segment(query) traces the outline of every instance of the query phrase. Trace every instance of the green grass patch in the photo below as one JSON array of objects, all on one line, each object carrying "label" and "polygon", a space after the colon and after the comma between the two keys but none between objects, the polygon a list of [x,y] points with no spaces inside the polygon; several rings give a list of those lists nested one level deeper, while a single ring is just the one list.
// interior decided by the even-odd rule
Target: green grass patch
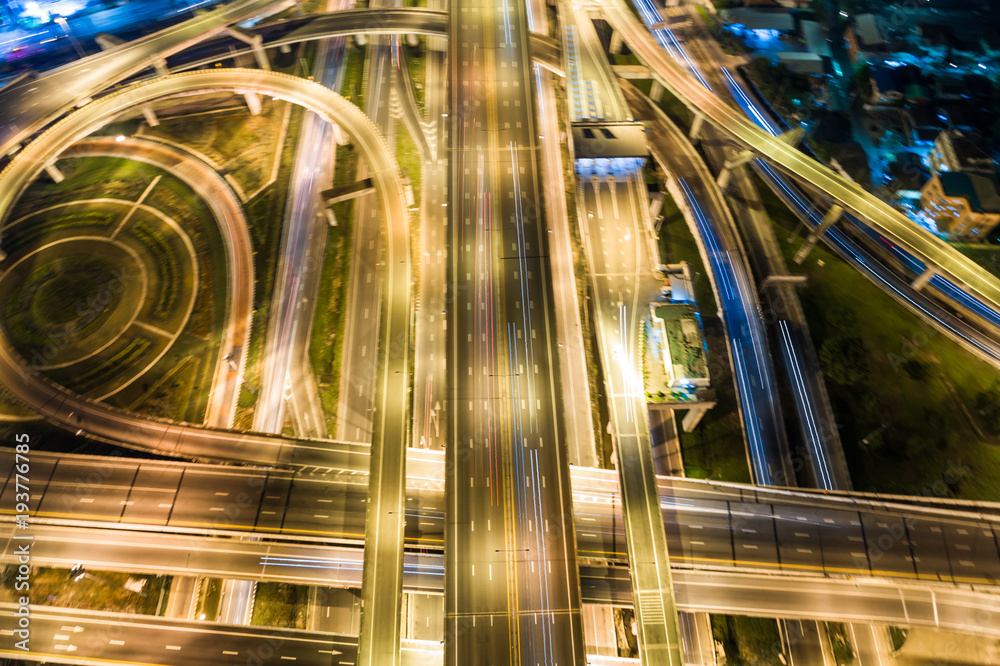
[{"label": "green grass patch", "polygon": [[344,98],[351,101],[360,109],[364,109],[364,96],[363,83],[366,46],[355,46],[347,49],[343,79],[341,88]]},{"label": "green grass patch", "polygon": [[66,179],[57,185],[46,178],[37,179],[24,193],[11,213],[11,219],[16,219],[30,212],[53,205],[82,199],[109,198],[136,200],[159,172],[155,167],[143,163],[121,158],[95,157],[91,158],[59,160],[58,165]]},{"label": "green grass patch", "polygon": [[[414,47],[405,46],[405,58],[409,76],[411,82],[413,87],[413,93],[419,109],[423,113],[425,106],[426,54],[426,38],[420,37],[418,46]],[[405,44],[405,38],[400,38],[402,39]]]},{"label": "green grass patch", "polygon": [[284,117],[287,103],[273,101],[264,97],[260,114],[254,116],[244,109],[234,109],[218,113],[162,119],[160,126],[144,129],[144,135],[156,138],[163,138],[191,148],[208,157],[219,166],[230,173],[248,195],[267,184],[271,174]]},{"label": "green grass patch", "polygon": [[251,625],[297,629],[305,629],[307,625],[309,602],[309,587],[302,585],[295,585],[283,583],[263,582],[257,584]]},{"label": "green grass patch", "polygon": [[851,666],[854,662],[854,651],[850,640],[847,626],[845,623],[833,622],[827,622],[827,627],[833,653],[838,666]]},{"label": "green grass patch", "polygon": [[[76,582],[70,577],[68,569],[32,567],[31,584],[28,593],[30,604],[90,610],[149,615],[157,615],[161,594],[171,579],[155,575],[87,570],[86,575]],[[0,571],[0,601],[12,602],[25,593],[16,591],[17,565],[4,565]],[[126,584],[138,587],[141,582],[141,592],[135,592],[125,588]]]},{"label": "green grass patch", "polygon": [[711,615],[711,623],[714,640],[723,644],[727,666],[783,666],[781,640],[777,623],[774,619],[739,616],[731,616]]},{"label": "green grass patch", "polygon": [[322,267],[322,273],[311,335],[309,354],[324,412],[327,418],[328,430],[332,431],[335,424],[339,399],[340,375],[343,347],[343,334],[346,323],[346,311],[347,285],[349,276],[352,216],[338,217],[339,226],[330,228],[327,234]]},{"label": "green grass patch", "polygon": [[[909,312],[823,245],[818,245],[799,269],[809,277],[800,297],[820,359],[854,485],[857,490],[911,494],[949,495],[979,500],[1000,501],[1000,417],[1000,374]],[[775,225],[788,263],[803,240],[797,236],[786,242],[799,221],[769,189],[758,182],[764,206]]]}]

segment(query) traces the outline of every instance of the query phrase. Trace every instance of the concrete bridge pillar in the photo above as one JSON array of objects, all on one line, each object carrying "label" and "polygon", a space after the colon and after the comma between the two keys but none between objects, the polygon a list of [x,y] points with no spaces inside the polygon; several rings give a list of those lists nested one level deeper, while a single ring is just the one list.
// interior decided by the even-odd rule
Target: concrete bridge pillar
[{"label": "concrete bridge pillar", "polygon": [[49,162],[51,163],[46,164],[44,168],[47,175],[51,178],[53,182],[57,184],[62,182],[65,178],[54,162]]},{"label": "concrete bridge pillar", "polygon": [[617,30],[613,30],[610,43],[610,49],[609,49],[612,54],[620,54],[622,50],[623,44],[623,39],[621,33]]},{"label": "concrete bridge pillar", "polygon": [[236,39],[250,45],[253,51],[258,67],[264,70],[270,70],[270,64],[263,45],[263,36],[237,27],[229,27],[226,32]]},{"label": "concrete bridge pillar", "polygon": [[150,127],[155,127],[159,125],[159,121],[155,113],[150,104],[145,104],[140,108],[147,123]]},{"label": "concrete bridge pillar", "polygon": [[839,220],[843,213],[843,209],[838,205],[834,204],[825,215],[819,227],[810,234],[806,241],[796,254],[794,260],[797,264],[801,264],[805,259],[819,240],[829,227]]},{"label": "concrete bridge pillar", "polygon": [[655,78],[652,81],[651,89],[649,95],[650,99],[658,103],[662,100],[665,89],[663,85]]},{"label": "concrete bridge pillar", "polygon": [[689,134],[689,138],[694,142],[699,141],[704,122],[704,116],[699,113],[695,113],[694,116]]},{"label": "concrete bridge pillar", "polygon": [[170,73],[165,59],[161,57],[157,56],[152,59],[152,66],[156,72],[160,76],[166,76]]},{"label": "concrete bridge pillar", "polygon": [[245,91],[243,94],[250,112],[253,116],[259,115],[262,109],[260,97],[256,92],[250,91]]},{"label": "concrete bridge pillar", "polygon": [[685,432],[691,432],[696,428],[700,421],[707,412],[710,406],[699,406],[688,411],[682,421],[682,427]]},{"label": "concrete bridge pillar", "polygon": [[919,291],[923,289],[936,274],[933,266],[928,266],[923,272],[912,281],[911,286],[913,289]]}]

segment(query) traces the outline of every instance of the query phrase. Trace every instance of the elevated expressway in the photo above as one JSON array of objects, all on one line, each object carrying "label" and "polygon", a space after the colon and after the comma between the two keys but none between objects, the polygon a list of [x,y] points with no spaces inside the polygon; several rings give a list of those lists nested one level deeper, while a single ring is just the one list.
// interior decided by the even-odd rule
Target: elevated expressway
[{"label": "elevated expressway", "polygon": [[209,12],[152,34],[76,61],[35,80],[30,78],[2,91],[0,109],[0,154],[9,152],[20,142],[77,105],[82,105],[93,96],[110,86],[146,68],[162,66],[163,58],[181,51],[222,32],[230,25],[293,5],[291,0],[236,0]]},{"label": "elevated expressway", "polygon": [[[410,34],[429,37],[446,37],[448,30],[448,11],[416,7],[354,9],[290,19],[259,25],[251,32],[262,37],[262,46],[266,49],[286,47],[297,43],[341,36],[364,35],[368,36]],[[559,43],[545,35],[530,32],[528,42],[530,55],[534,61],[561,77],[564,73]],[[200,53],[185,62],[169,63],[173,71],[204,66],[222,59],[253,52],[248,48],[231,49],[232,40],[219,40],[215,43],[206,44],[200,49],[211,53]]]},{"label": "elevated expressway", "polygon": [[[930,626],[936,614],[939,626],[1000,636],[1000,617],[963,627],[972,611],[1000,606],[999,506],[986,504],[966,510],[950,508],[954,503],[925,498],[927,506],[913,507],[879,499],[657,477],[658,490],[680,610],[851,620],[873,619]],[[33,562],[65,567],[81,561],[95,569],[206,575],[354,587],[360,584],[367,473],[349,469],[334,477],[279,470],[247,470],[221,466],[37,453],[32,459],[33,475],[41,480],[31,499],[35,536]],[[583,602],[628,605],[632,603],[618,485],[614,471],[573,468],[570,477]],[[411,451],[417,462],[407,484],[406,558],[402,584],[408,591],[443,592],[444,456],[437,452]],[[0,470],[4,483],[0,506],[13,506],[12,455],[5,455]],[[3,522],[4,561],[12,558],[14,523]],[[231,537],[254,535],[261,541],[239,541]]]},{"label": "elevated expressway", "polygon": [[823,194],[858,216],[873,228],[916,256],[923,259],[933,273],[949,276],[965,286],[993,308],[1000,308],[1000,282],[972,261],[911,221],[904,215],[865,190],[859,185],[844,178],[782,140],[771,136],[743,114],[707,89],[664,51],[626,5],[625,0],[612,0],[590,6],[591,13],[606,20],[621,36],[636,56],[649,67],[659,82],[689,108],[695,116],[711,123],[742,146],[763,158],[794,179]]},{"label": "elevated expressway", "polygon": [[[91,436],[167,454],[265,464],[340,465],[362,450],[369,450],[371,478],[366,526],[366,612],[399,618],[399,594],[402,571],[403,492],[409,417],[409,347],[411,300],[411,265],[408,214],[401,175],[393,154],[374,126],[358,108],[324,86],[296,77],[267,71],[234,69],[183,73],[133,85],[91,103],[57,123],[16,155],[0,176],[0,216],[5,215],[49,160],[128,109],[162,98],[224,91],[247,95],[269,95],[303,106],[333,123],[339,124],[350,136],[367,164],[387,225],[387,259],[384,277],[381,341],[391,341],[396,353],[383,353],[378,368],[375,424],[372,448],[315,441],[306,443],[275,436],[255,435],[181,424],[170,424],[137,417],[90,401],[55,386],[25,365],[6,340],[0,339],[0,380],[21,401],[59,425],[86,432]],[[379,637],[375,649],[392,655],[391,664],[399,657],[399,622],[384,622],[378,627],[391,635]]]},{"label": "elevated expressway", "polygon": [[[272,72],[237,69],[182,73],[131,86],[96,100],[66,117],[26,146],[0,174],[0,219],[5,218],[22,192],[52,158],[126,111],[158,99],[220,91],[273,96],[301,105],[342,126],[371,166],[371,176],[387,219],[391,270],[387,276],[387,297],[394,308],[387,319],[390,331],[408,330],[409,277],[408,220],[401,177],[394,158],[377,130],[357,107],[326,88],[304,79]],[[81,431],[94,438],[168,455],[264,464],[341,466],[354,455],[368,456],[368,447],[317,440],[298,440],[162,421],[117,410],[66,391],[31,370],[3,338],[0,342],[0,380],[22,402],[55,423],[72,431]],[[388,373],[393,387],[382,386],[381,410],[398,412],[402,406],[391,407],[391,395],[398,404],[404,401],[406,390],[401,366]],[[405,367],[406,359],[404,354],[395,361]]]}]

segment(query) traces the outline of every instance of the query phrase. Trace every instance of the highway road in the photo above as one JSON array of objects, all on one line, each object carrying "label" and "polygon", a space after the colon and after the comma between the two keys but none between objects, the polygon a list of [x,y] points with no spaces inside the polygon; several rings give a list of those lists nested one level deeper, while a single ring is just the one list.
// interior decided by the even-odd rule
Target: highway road
[{"label": "highway road", "polygon": [[[787,384],[791,392],[804,447],[795,457],[809,460],[815,487],[850,489],[850,479],[832,410],[801,306],[792,284],[776,283],[760,292],[769,313],[764,322],[770,331],[773,349],[778,350],[784,366]],[[789,271],[755,187],[744,167],[734,169],[730,195],[735,216],[739,220],[748,256],[757,270],[757,277],[763,281],[772,276],[787,276]],[[690,10],[676,16],[680,29],[669,18],[662,32],[669,35],[677,61],[689,64],[723,98],[736,80],[724,67],[730,60],[706,33],[699,18],[692,18]],[[702,131],[703,147],[713,165],[720,171],[729,155],[725,151],[725,135],[710,127]],[[654,17],[647,15],[647,24]],[[731,233],[738,236],[735,227]]]},{"label": "highway road", "polygon": [[251,243],[242,204],[226,181],[211,167],[193,155],[174,147],[154,141],[129,137],[92,137],[75,143],[62,153],[61,157],[105,156],[122,157],[152,164],[172,174],[192,188],[212,211],[225,245],[227,289],[225,328],[222,332],[220,350],[232,350],[233,364],[224,358],[225,351],[217,355],[215,372],[204,422],[211,427],[228,428],[233,424],[242,370],[241,363],[246,361],[243,351],[248,346],[254,285],[254,275]]},{"label": "highway road", "polygon": [[[589,467],[598,465],[599,458],[596,445],[586,350],[583,335],[579,286],[576,277],[576,260],[565,193],[566,186],[562,156],[562,141],[556,99],[556,75],[536,63],[534,70],[542,164],[543,204],[546,212],[550,239],[550,265],[559,354],[558,363],[562,393],[562,410],[569,461],[571,465]],[[548,25],[545,3],[540,0],[528,2],[529,25],[534,34],[548,34]]]},{"label": "highway road", "polygon": [[[449,410],[447,309],[452,297],[449,292],[447,246],[448,237],[449,167],[446,151],[449,140],[447,54],[447,45],[442,37],[428,39],[426,43],[426,73],[424,81],[425,120],[419,118],[420,129],[427,128],[420,197],[421,222],[418,243],[419,260],[418,265],[414,376],[414,446],[443,450],[448,437]],[[438,0],[434,5],[443,6],[443,0]]]},{"label": "highway road", "polygon": [[[593,317],[600,360],[603,366],[614,460],[620,484],[629,567],[636,604],[636,624],[640,659],[646,663],[682,664],[680,629],[674,597],[667,542],[657,501],[651,434],[641,368],[639,333],[650,303],[658,299],[663,284],[654,271],[659,261],[649,223],[642,168],[635,165],[602,166],[602,160],[592,160],[592,168],[579,159],[576,165],[577,215],[589,270]],[[613,81],[593,25],[577,7],[566,19],[564,45],[566,50],[570,119],[575,122],[601,119],[619,121],[632,119]],[[589,530],[578,534],[578,553],[584,557],[579,541]]]},{"label": "highway road", "polygon": [[[21,151],[0,175],[0,215],[5,217],[21,192],[51,158],[125,110],[165,96],[189,94],[193,91],[233,91],[266,94],[302,105],[338,123],[354,139],[355,145],[370,165],[373,182],[382,203],[390,238],[396,239],[389,249],[392,260],[384,292],[393,308],[388,313],[386,336],[409,330],[409,264],[407,212],[399,170],[391,152],[368,119],[358,109],[318,83],[283,74],[254,70],[216,70],[180,74],[129,87],[99,99],[68,116]],[[0,379],[22,401],[54,423],[95,438],[172,455],[262,463],[343,465],[343,458],[368,449],[345,444],[335,444],[320,440],[304,441],[156,421],[115,410],[57,388],[29,369],[7,344],[0,344]],[[391,411],[400,420],[389,420],[397,428],[403,428],[407,393],[406,352],[394,357],[391,371],[387,365],[380,377],[382,419]]]},{"label": "highway road", "polygon": [[77,61],[55,70],[36,80],[28,79],[16,85],[5,88],[0,95],[0,153],[7,153],[17,144],[60,116],[110,86],[153,65],[156,58],[164,58],[220,33],[228,26],[292,4],[287,0],[236,0],[204,14],[147,36]]},{"label": "highway road", "polygon": [[[292,421],[294,434],[321,439],[327,436],[326,420],[309,357],[313,319],[322,271],[328,221],[320,210],[320,193],[331,183],[334,158],[333,129],[323,116],[307,112],[301,124],[284,215],[278,260],[263,341],[260,384],[257,389],[252,428],[255,432],[280,434],[286,421]],[[254,610],[255,582],[225,580],[222,591],[223,604],[219,619],[223,623],[249,624]],[[345,37],[319,41],[315,51],[312,78],[323,86],[336,90],[344,47]],[[338,0],[328,0],[327,9],[333,9]],[[286,417],[286,403],[291,409],[290,419]]]},{"label": "highway road", "polygon": [[[350,272],[347,284],[347,298],[336,429],[337,439],[362,442],[371,441],[373,422],[372,412],[376,383],[377,350],[371,343],[378,333],[379,311],[371,305],[380,301],[383,244],[378,201],[372,193],[354,199],[351,233]],[[390,96],[396,74],[389,58],[390,37],[375,35],[366,44],[363,80],[364,111],[377,127],[388,145],[395,147],[395,131],[389,109]],[[359,181],[367,177],[367,165],[359,159],[356,176]],[[390,12],[387,6],[377,6],[376,12]]]},{"label": "highway road", "polygon": [[[1000,614],[981,618],[976,627],[964,626],[980,609],[1000,609],[1000,591],[996,586],[980,589],[874,578],[823,577],[790,572],[773,575],[752,570],[702,571],[677,566],[673,570],[679,609],[690,612],[707,612],[809,620],[850,621],[870,620],[935,627],[935,608],[938,625],[986,636],[1000,636]],[[362,552],[361,547],[257,541],[238,541],[226,538],[136,532],[115,528],[35,526],[31,560],[38,566],[51,566],[67,570],[81,561],[91,572],[110,571],[177,576],[199,576],[357,589],[361,584]],[[580,568],[582,602],[631,606],[633,601],[627,566],[585,562]],[[444,587],[444,556],[439,552],[409,552],[404,561],[403,590],[413,593],[441,594]],[[10,534],[23,534],[11,524],[4,528],[2,562],[16,562],[15,546],[24,542],[10,540]],[[685,635],[686,643],[697,634]]]},{"label": "highway road", "polygon": [[786,143],[770,135],[739,111],[730,107],[681,66],[675,63],[631,12],[623,0],[592,5],[623,37],[634,53],[656,73],[658,79],[686,105],[692,110],[787,175],[823,193],[846,209],[855,213],[870,226],[932,266],[935,273],[961,285],[988,306],[996,309],[1000,303],[1000,282],[972,261],[962,255],[857,184],[847,180]]},{"label": "highway road", "polygon": [[[238,627],[202,622],[190,622],[153,617],[35,606],[32,613],[31,654],[25,655],[12,646],[17,638],[10,629],[0,630],[0,654],[16,658],[41,658],[62,663],[75,659],[96,658],[110,659],[119,664],[157,664],[185,666],[193,662],[208,666],[218,664],[286,664],[293,660],[308,663],[350,663],[355,660],[356,640],[350,636],[268,628]],[[759,616],[768,614],[771,600],[793,596],[801,599],[795,611],[804,617],[825,617],[842,621],[855,615],[868,618],[875,616],[894,623],[914,625],[964,631],[995,638],[1000,637],[995,603],[972,603],[958,595],[945,594],[929,595],[926,590],[910,589],[905,591],[853,588],[854,592],[826,584],[791,581],[787,585],[749,586],[737,576],[719,576],[703,585],[689,587],[683,573],[677,574],[680,604],[689,611],[688,597],[695,598],[702,607],[708,606],[704,599],[719,599],[718,609],[757,607]],[[584,580],[603,581],[605,591],[622,586],[627,593],[627,571],[620,569],[584,574]],[[15,622],[15,606],[6,603],[0,607],[0,622],[9,627]],[[427,655],[419,662],[404,658],[404,664],[426,663]]]},{"label": "highway road", "polygon": [[[174,666],[187,666],[191,664],[239,666],[250,664],[286,666],[290,663],[316,663],[350,664],[356,661],[357,643],[353,637],[285,629],[246,627],[125,614],[68,609],[35,607],[31,614],[30,655],[13,646],[20,638],[9,629],[0,630],[0,655],[18,659],[27,658],[58,663],[82,663],[79,659],[90,659],[86,663],[105,663]],[[0,622],[5,627],[17,626],[16,605],[0,603]]]},{"label": "highway road", "polygon": [[[411,357],[412,272],[409,215],[406,211],[403,225],[391,226],[384,235],[383,283],[377,287],[374,298],[365,302],[359,301],[356,287],[351,290],[348,314],[348,328],[374,324],[366,338],[356,338],[359,342],[368,344],[377,339],[382,341],[375,370],[373,411],[370,415],[372,432],[372,459],[365,531],[361,626],[358,666],[393,666],[401,662],[402,581],[404,565],[404,532],[406,520],[406,459],[412,435]],[[388,38],[378,37],[373,40],[366,65],[366,109],[383,133],[383,141],[395,152],[392,124],[388,119],[389,87],[393,84],[391,48],[398,45],[398,36]],[[376,230],[375,241],[352,258],[352,281],[357,279],[359,272],[353,268],[366,258],[374,264],[377,260],[379,222],[387,213],[383,202],[369,199],[358,201],[354,235],[360,238],[365,227]],[[365,161],[358,178],[375,177],[380,165],[369,161],[363,150]],[[363,368],[353,367],[354,379],[364,380]],[[405,195],[401,186],[394,194],[406,205]],[[375,210],[374,224],[360,223]],[[345,339],[344,356],[355,353]],[[381,311],[369,312],[381,299]],[[364,319],[356,316],[364,306]]]},{"label": "highway road", "polygon": [[[791,576],[905,584],[931,583],[951,589],[968,589],[970,585],[995,590],[1000,577],[999,514],[905,505],[877,500],[660,477],[657,490],[673,566],[675,570],[735,572],[771,577]],[[368,477],[362,470],[333,476],[272,470],[247,470],[223,466],[35,453],[32,462],[34,481],[30,506],[35,526],[112,528],[148,533],[157,532],[179,540],[201,536],[258,536],[287,543],[358,546],[362,542]],[[617,475],[611,470],[573,469],[573,519],[581,562],[627,562]],[[439,553],[446,530],[442,454],[413,449],[407,496],[407,542]],[[0,506],[13,507],[12,455],[7,455],[0,472],[5,481]],[[225,548],[271,548],[273,544],[226,540]],[[9,522],[10,508],[0,514]]]},{"label": "highway road", "polygon": [[[335,153],[333,130],[323,117],[314,113],[306,113],[301,125],[282,228],[280,250],[263,347],[261,381],[255,405],[253,427],[255,432],[280,433],[286,421],[286,400],[292,405],[294,431],[301,436],[324,439],[327,435],[326,420],[309,360],[310,336],[322,269],[328,223],[320,208],[320,193],[332,184]],[[345,44],[345,37],[318,42],[312,78],[329,89],[338,90]]]},{"label": "highway road", "polygon": [[518,3],[457,1],[451,5],[450,52],[451,187],[449,233],[449,293],[453,295],[448,319],[451,405],[447,454],[446,591],[446,664],[526,663],[583,664],[584,648],[569,490],[569,473],[560,420],[544,213],[532,202],[539,202],[538,149],[525,11]]}]

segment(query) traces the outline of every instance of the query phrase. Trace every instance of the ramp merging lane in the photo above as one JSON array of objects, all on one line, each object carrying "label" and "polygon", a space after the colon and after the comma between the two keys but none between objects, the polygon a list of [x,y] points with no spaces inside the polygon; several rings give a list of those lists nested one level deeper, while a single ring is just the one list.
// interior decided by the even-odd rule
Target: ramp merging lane
[{"label": "ramp merging lane", "polygon": [[[407,411],[408,324],[410,293],[410,266],[408,216],[400,172],[393,155],[375,127],[358,108],[332,91],[316,83],[289,75],[257,70],[235,69],[191,72],[169,76],[125,88],[93,102],[64,118],[18,153],[0,175],[0,220],[5,219],[18,197],[51,158],[127,110],[160,98],[221,91],[270,95],[305,107],[344,128],[370,166],[370,174],[384,211],[390,242],[385,297],[392,307],[387,311],[384,330],[382,340],[393,340],[397,352],[380,372],[380,410],[382,421],[403,429]],[[300,440],[159,421],[110,408],[57,387],[26,365],[5,339],[0,339],[0,379],[21,401],[59,426],[99,439],[168,455],[267,464],[341,466],[356,454],[368,455],[369,447],[318,440]]]},{"label": "ramp merging lane", "polygon": [[0,99],[0,153],[6,153],[26,138],[78,104],[119,81],[154,65],[154,61],[179,52],[222,32],[230,25],[258,16],[279,7],[294,4],[288,0],[237,0],[202,15],[160,31],[66,65],[36,80],[28,79],[13,87],[4,89]]},{"label": "ramp merging lane", "polygon": [[1000,308],[1000,281],[880,199],[778,138],[771,136],[738,110],[733,108],[705,87],[665,52],[627,6],[625,0],[611,0],[592,6],[622,37],[639,59],[647,65],[662,84],[697,115],[704,118],[793,178],[825,194],[845,208],[855,213],[878,231],[926,261],[936,273],[950,276],[966,286],[994,309]]}]

